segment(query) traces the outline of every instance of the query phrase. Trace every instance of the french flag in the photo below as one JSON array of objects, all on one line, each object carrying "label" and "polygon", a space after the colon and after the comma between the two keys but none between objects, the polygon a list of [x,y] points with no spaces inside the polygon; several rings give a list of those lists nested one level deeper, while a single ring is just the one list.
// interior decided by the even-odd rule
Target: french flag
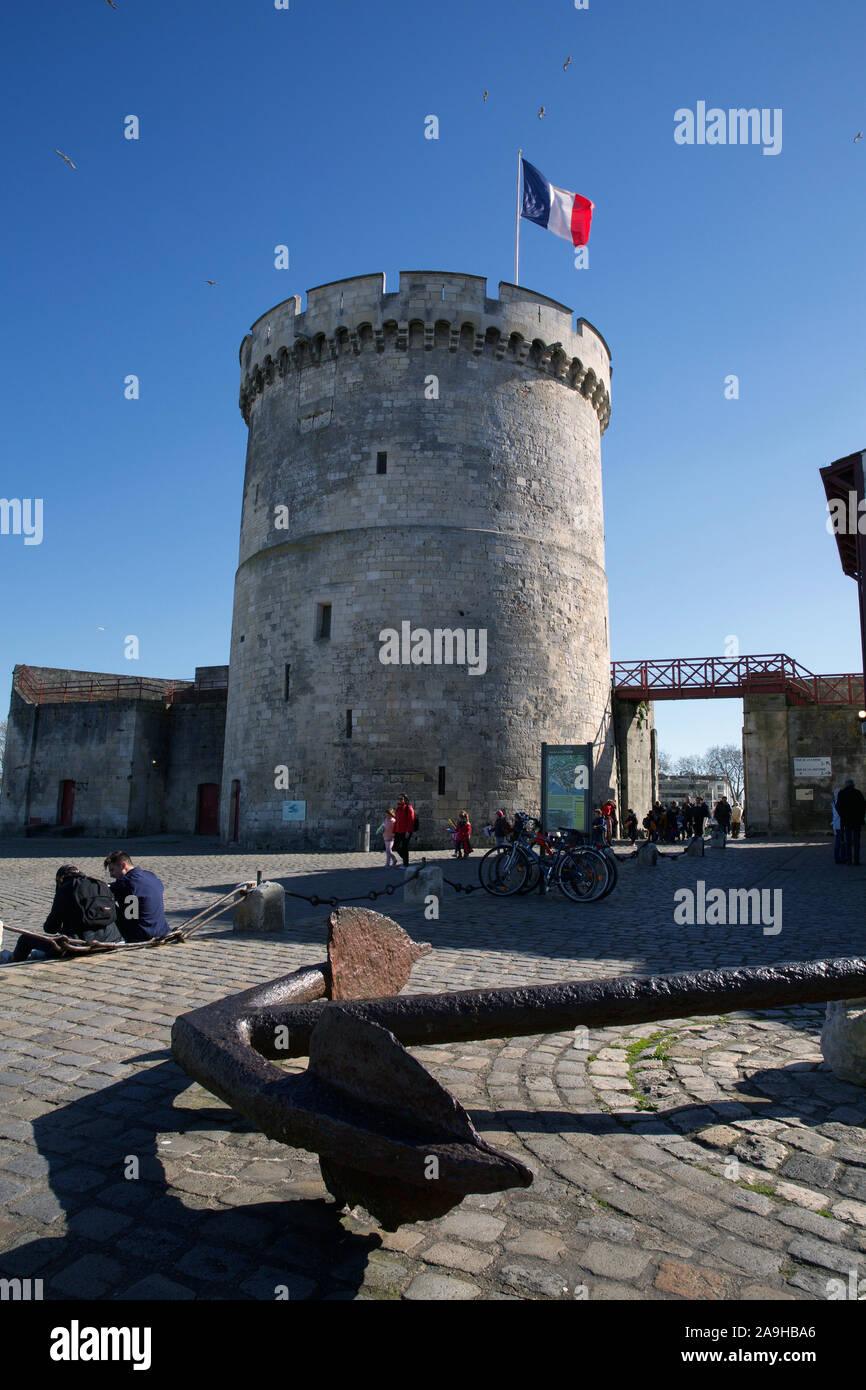
[{"label": "french flag", "polygon": [[521,216],[546,228],[558,236],[568,240],[577,248],[588,244],[594,204],[587,198],[552,185],[536,167],[521,157],[523,172],[523,196]]}]

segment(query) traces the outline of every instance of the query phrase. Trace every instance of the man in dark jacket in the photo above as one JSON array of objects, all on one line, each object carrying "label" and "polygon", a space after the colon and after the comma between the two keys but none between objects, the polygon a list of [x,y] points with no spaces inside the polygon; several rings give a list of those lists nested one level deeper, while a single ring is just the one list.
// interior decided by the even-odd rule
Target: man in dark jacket
[{"label": "man in dark jacket", "polygon": [[11,958],[12,964],[27,959],[34,948],[44,951],[46,955],[61,956],[66,953],[67,939],[72,947],[97,942],[121,943],[122,939],[115,923],[113,914],[108,918],[109,907],[105,913],[106,920],[103,926],[94,926],[86,922],[80,900],[83,895],[79,883],[93,883],[76,865],[66,864],[59,868],[56,875],[56,889],[52,906],[41,931],[57,938],[56,943],[50,943],[26,933],[20,935]]},{"label": "man in dark jacket", "polygon": [[136,942],[163,937],[170,931],[164,912],[164,887],[161,880],[152,872],[136,866],[125,851],[117,850],[108,855],[103,864],[114,881],[109,885],[117,903],[117,919],[124,941]]},{"label": "man in dark jacket", "polygon": [[866,813],[866,799],[856,787],[852,778],[848,778],[836,798],[835,806],[840,819],[845,849],[845,863],[860,865],[860,845],[861,831]]},{"label": "man in dark jacket", "polygon": [[710,812],[706,802],[703,797],[700,797],[693,806],[693,832],[694,836],[703,836],[703,832],[704,822],[709,818]]},{"label": "man in dark jacket", "polygon": [[714,815],[718,826],[726,835],[730,834],[731,824],[731,807],[724,793],[717,803],[714,809]]}]

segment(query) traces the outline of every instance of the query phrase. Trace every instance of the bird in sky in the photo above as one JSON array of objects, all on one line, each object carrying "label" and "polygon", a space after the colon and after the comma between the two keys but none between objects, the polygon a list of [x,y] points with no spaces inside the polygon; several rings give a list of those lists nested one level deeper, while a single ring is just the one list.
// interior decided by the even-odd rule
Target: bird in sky
[{"label": "bird in sky", "polygon": [[546,110],[545,106],[541,106],[538,112],[538,119],[540,119],[546,114]]},{"label": "bird in sky", "polygon": [[211,286],[215,286],[221,283],[211,280],[206,280],[202,283],[205,283]]},{"label": "bird in sky", "polygon": [[78,167],[65,154],[55,147],[55,151],[74,171]]},{"label": "bird in sky", "polygon": [[97,630],[103,631],[106,630],[105,627],[100,626]]},{"label": "bird in sky", "polygon": [[488,95],[488,90],[485,90],[482,95],[482,100],[486,102]]},{"label": "bird in sky", "polygon": [[112,9],[117,10],[117,6],[114,2],[114,0],[106,0],[106,3],[109,4]]},{"label": "bird in sky", "polygon": [[861,130],[855,136],[853,142],[855,143],[863,138],[863,131]]},{"label": "bird in sky", "polygon": [[572,62],[572,57],[573,56],[569,55],[566,61],[563,65],[563,69],[565,72]]}]

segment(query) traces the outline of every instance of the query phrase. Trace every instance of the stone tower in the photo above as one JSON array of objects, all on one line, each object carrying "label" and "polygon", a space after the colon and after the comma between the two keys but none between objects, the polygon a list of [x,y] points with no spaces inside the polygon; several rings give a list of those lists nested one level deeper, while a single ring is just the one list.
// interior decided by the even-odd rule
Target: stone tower
[{"label": "stone tower", "polygon": [[[357,276],[309,290],[305,313],[294,296],[262,315],[242,342],[240,404],[249,432],[234,610],[222,798],[222,834],[250,846],[355,848],[359,828],[369,821],[374,829],[404,790],[420,815],[420,844],[447,846],[447,820],[467,808],[478,833],[496,807],[538,809],[541,741],[595,743],[596,794],[612,782],[610,682],[600,443],[610,415],[608,348],[594,327],[552,299],[504,282],[491,300],[482,277],[436,272],[402,272],[398,292],[386,293],[384,275]],[[290,801],[306,802],[304,821],[284,819]]]}]

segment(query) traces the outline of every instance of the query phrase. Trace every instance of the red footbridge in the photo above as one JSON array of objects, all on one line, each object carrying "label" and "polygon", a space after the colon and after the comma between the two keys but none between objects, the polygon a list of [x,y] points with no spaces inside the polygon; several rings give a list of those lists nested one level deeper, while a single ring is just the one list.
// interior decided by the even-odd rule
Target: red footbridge
[{"label": "red footbridge", "polygon": [[730,656],[613,662],[611,668],[612,684],[615,695],[622,699],[637,700],[709,699],[760,694],[786,694],[793,704],[837,705],[864,704],[864,682],[862,674],[816,675],[785,654]]}]

